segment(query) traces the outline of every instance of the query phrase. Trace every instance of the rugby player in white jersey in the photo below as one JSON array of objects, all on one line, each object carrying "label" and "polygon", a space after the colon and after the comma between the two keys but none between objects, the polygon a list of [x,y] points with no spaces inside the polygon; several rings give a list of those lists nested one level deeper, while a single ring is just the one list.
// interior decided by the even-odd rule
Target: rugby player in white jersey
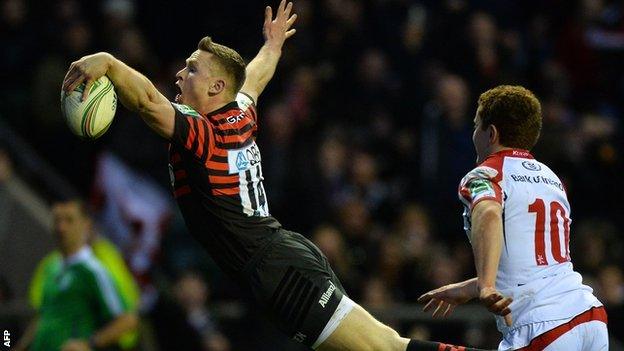
[{"label": "rugby player in white jersey", "polygon": [[459,197],[464,206],[464,228],[473,247],[477,277],[463,282],[448,285],[422,295],[418,301],[426,303],[424,310],[433,310],[433,316],[446,316],[459,304],[478,298],[489,310],[497,315],[497,326],[503,337],[498,350],[538,350],[593,351],[608,350],[607,316],[603,306],[593,294],[591,288],[582,284],[582,276],[573,270],[569,249],[570,225],[570,206],[563,183],[549,167],[533,158],[529,151],[537,142],[542,124],[541,105],[531,91],[519,86],[499,86],[482,94],[479,99],[474,128],[473,141],[477,154],[477,166],[462,179],[459,188]]}]

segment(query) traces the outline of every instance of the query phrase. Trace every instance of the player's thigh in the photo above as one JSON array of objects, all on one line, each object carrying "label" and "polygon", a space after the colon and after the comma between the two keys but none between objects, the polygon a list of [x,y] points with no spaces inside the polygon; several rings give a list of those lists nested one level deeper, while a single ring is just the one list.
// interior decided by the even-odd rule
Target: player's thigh
[{"label": "player's thigh", "polygon": [[546,351],[608,351],[608,334],[606,324],[599,321],[591,321],[578,325],[560,336],[544,349]]},{"label": "player's thigh", "polygon": [[347,351],[351,350],[356,351],[391,351],[395,350],[400,351],[404,351],[410,340],[400,337],[396,331],[378,321],[360,306],[356,304],[352,310],[345,317],[334,331],[317,349],[323,351],[343,350]]},{"label": "player's thigh", "polygon": [[280,330],[297,342],[313,347],[324,340],[351,309],[350,300],[346,296],[339,281],[331,269],[325,256],[311,243],[298,233],[280,230],[281,239],[273,243],[270,249],[247,270],[251,291],[256,301]]}]

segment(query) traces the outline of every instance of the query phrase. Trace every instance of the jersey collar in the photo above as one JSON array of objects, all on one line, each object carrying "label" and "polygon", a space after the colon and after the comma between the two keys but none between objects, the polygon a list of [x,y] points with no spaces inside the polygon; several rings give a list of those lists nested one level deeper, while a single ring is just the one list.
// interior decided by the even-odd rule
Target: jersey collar
[{"label": "jersey collar", "polygon": [[236,108],[238,107],[238,103],[235,100],[230,102],[216,110],[210,112],[204,115],[205,117],[209,118],[223,113],[231,109]]},{"label": "jersey collar", "polygon": [[64,258],[64,262],[63,260],[65,266],[69,266],[86,260],[90,257],[92,256],[92,252],[91,248],[87,245],[85,245],[79,250],[75,253],[66,258]]},{"label": "jersey collar", "polygon": [[490,155],[486,158],[497,157],[514,157],[519,158],[534,159],[534,158],[528,150],[520,149],[505,149]]}]

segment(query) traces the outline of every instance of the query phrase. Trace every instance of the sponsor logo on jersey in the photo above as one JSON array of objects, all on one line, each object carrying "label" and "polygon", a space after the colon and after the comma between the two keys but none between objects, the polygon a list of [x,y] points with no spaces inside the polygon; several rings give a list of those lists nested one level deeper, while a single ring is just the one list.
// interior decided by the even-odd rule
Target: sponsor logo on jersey
[{"label": "sponsor logo on jersey", "polygon": [[199,118],[200,116],[200,114],[191,107],[187,105],[172,103],[172,104],[174,107],[175,108],[183,114],[193,116]]},{"label": "sponsor logo on jersey", "polygon": [[243,110],[247,108],[251,105],[253,104],[253,102],[250,97],[249,98],[246,94],[240,93],[239,92],[236,98],[236,101],[241,109],[243,109]]},{"label": "sponsor logo on jersey", "polygon": [[319,301],[318,302],[324,309],[326,305],[334,292],[336,288],[334,284],[330,281],[329,283],[330,285],[327,290],[323,293]]},{"label": "sponsor logo on jersey", "polygon": [[238,170],[239,171],[243,171],[247,169],[248,169],[249,163],[249,162],[245,156],[245,154],[243,151],[239,151],[237,154],[236,159],[236,167]]},{"label": "sponsor logo on jersey", "polygon": [[513,181],[517,182],[533,184],[544,184],[552,186],[562,191],[565,191],[562,183],[556,180],[543,176],[533,176],[518,174],[513,174],[510,176]]},{"label": "sponsor logo on jersey", "polygon": [[530,161],[523,161],[522,164],[523,167],[528,170],[535,171],[539,171],[541,170],[541,166],[538,164],[534,162]]},{"label": "sponsor logo on jersey", "polygon": [[244,148],[238,149],[228,150],[228,162],[229,174],[234,174],[238,173],[243,172],[261,163],[261,157],[259,149],[255,142]]},{"label": "sponsor logo on jersey", "polygon": [[245,117],[244,113],[242,113],[236,116],[230,116],[226,118],[227,122],[230,124],[232,124],[236,123],[240,121]]},{"label": "sponsor logo on jersey", "polygon": [[485,179],[473,179],[468,185],[468,189],[470,192],[471,197],[473,202],[483,197],[496,197],[496,194],[491,182]]}]

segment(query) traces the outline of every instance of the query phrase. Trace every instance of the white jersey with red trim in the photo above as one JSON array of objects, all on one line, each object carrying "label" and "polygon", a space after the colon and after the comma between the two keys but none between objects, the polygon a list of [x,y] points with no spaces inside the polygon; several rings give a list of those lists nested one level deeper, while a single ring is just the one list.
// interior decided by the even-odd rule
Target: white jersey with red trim
[{"label": "white jersey with red trim", "polygon": [[532,323],[558,320],[562,323],[594,306],[603,305],[593,296],[591,287],[583,285],[581,275],[573,270],[569,249],[571,212],[565,189],[561,181],[551,169],[534,159],[527,150],[505,150],[491,155],[462,179],[459,188],[459,197],[464,205],[464,228],[469,238],[471,227],[471,210],[479,202],[485,200],[495,200],[503,206],[503,246],[496,281],[497,289],[514,300],[511,306],[513,324],[511,328],[506,326],[502,318],[497,316],[498,329],[504,334],[520,326]]}]

